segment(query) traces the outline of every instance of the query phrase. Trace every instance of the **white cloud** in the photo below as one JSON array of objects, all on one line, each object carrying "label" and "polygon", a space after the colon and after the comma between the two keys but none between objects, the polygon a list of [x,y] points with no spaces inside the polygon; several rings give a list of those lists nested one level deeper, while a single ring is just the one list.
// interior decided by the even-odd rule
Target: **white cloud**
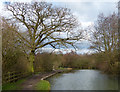
[{"label": "white cloud", "polygon": [[81,22],[82,27],[86,28],[87,27],[95,24],[93,23],[95,22]]},{"label": "white cloud", "polygon": [[82,49],[79,49],[75,50],[74,48],[70,48],[60,49],[46,48],[41,48],[43,49],[39,49],[37,52],[37,53],[42,52],[46,52],[50,53],[53,52],[57,53],[62,52],[63,54],[70,53],[72,51],[74,51],[78,54],[86,54],[84,53],[90,54],[96,52],[94,51],[86,48]]}]

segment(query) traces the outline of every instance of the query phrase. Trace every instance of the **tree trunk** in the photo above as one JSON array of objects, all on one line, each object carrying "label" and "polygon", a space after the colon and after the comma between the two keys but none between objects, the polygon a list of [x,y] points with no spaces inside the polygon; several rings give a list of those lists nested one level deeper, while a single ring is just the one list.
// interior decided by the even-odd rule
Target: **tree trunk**
[{"label": "tree trunk", "polygon": [[29,60],[31,68],[31,72],[34,73],[34,65],[35,55],[33,50],[32,49],[29,56]]}]

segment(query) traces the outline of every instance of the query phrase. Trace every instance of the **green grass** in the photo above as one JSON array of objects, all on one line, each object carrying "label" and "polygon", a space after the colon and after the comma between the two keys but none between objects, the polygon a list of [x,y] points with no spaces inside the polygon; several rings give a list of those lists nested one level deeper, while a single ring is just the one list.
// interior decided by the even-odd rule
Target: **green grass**
[{"label": "green grass", "polygon": [[2,87],[2,90],[18,90],[22,89],[19,85],[25,81],[26,79],[27,78],[16,81],[18,82],[4,84]]},{"label": "green grass", "polygon": [[66,68],[61,67],[59,68],[57,69],[59,70],[65,70]]},{"label": "green grass", "polygon": [[72,70],[72,68],[68,68],[60,67],[57,69],[55,70],[63,70],[64,72],[68,72]]},{"label": "green grass", "polygon": [[35,90],[50,90],[50,83],[48,81],[44,80],[39,80],[41,81],[37,83],[35,87]]}]

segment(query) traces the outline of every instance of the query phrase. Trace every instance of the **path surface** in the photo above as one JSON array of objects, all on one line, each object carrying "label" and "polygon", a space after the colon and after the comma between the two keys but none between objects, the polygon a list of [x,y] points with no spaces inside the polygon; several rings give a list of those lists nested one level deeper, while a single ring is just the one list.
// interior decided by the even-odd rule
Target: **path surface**
[{"label": "path surface", "polygon": [[42,78],[49,75],[54,73],[59,71],[54,71],[52,72],[46,73],[42,73],[34,75],[33,75],[20,85],[22,88],[22,90],[34,90],[35,85],[42,79],[40,78]]}]

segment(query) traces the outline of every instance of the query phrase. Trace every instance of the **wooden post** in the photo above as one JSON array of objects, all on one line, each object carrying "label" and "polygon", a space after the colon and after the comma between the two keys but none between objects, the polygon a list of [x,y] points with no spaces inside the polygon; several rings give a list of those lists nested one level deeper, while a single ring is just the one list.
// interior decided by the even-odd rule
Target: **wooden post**
[{"label": "wooden post", "polygon": [[8,81],[10,82],[11,81],[10,78],[10,72],[8,72]]}]

